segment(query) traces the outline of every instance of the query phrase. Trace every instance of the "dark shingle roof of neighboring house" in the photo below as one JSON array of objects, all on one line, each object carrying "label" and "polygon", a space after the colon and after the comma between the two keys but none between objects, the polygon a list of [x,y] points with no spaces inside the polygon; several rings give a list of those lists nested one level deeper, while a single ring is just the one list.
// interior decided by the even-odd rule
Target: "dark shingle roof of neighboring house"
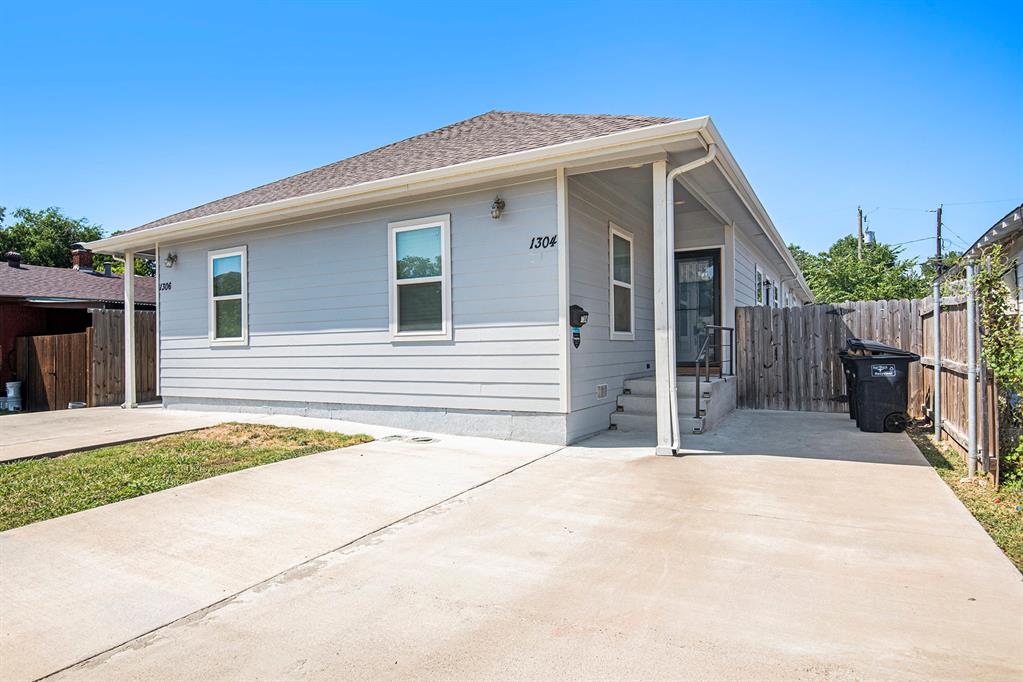
[{"label": "dark shingle roof of neighboring house", "polygon": [[[107,276],[97,272],[21,264],[14,268],[5,261],[0,261],[0,298],[64,299],[78,301],[123,302],[123,278],[118,275]],[[155,281],[153,277],[145,277],[135,275],[135,294],[137,303],[155,304]]]},{"label": "dark shingle roof of neighboring house", "polygon": [[674,122],[674,118],[622,115],[537,114],[531,113],[491,111],[484,114],[305,172],[153,221],[132,230],[140,230],[354,185],[558,144],[603,136],[627,130]]}]

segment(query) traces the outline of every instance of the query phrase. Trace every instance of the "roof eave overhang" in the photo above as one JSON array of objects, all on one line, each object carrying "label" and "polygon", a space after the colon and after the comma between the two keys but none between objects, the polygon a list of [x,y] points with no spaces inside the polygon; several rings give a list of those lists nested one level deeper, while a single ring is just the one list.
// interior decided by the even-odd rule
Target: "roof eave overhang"
[{"label": "roof eave overhang", "polygon": [[520,174],[539,173],[590,161],[595,155],[624,152],[633,149],[639,152],[652,145],[667,144],[687,137],[704,136],[710,123],[709,117],[700,117],[619,132],[604,136],[569,142],[388,178],[267,203],[121,234],[87,243],[86,247],[96,252],[114,254],[151,248],[157,243],[191,238],[208,232],[250,227],[269,220],[288,220],[390,199],[483,182],[488,180]]},{"label": "roof eave overhang", "polygon": [[801,289],[810,302],[814,302],[814,296],[800,269],[776,227],[713,123],[708,119],[705,128],[705,135],[718,146],[717,164],[741,200],[780,255],[793,276],[795,282]]}]

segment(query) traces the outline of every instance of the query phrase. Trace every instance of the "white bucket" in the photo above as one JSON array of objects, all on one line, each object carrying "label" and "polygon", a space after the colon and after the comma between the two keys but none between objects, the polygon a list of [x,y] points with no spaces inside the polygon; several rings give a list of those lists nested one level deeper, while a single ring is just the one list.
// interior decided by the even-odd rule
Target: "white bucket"
[{"label": "white bucket", "polygon": [[10,398],[19,399],[19,403],[21,396],[20,390],[21,391],[22,381],[12,381],[10,382],[6,382],[7,397]]}]

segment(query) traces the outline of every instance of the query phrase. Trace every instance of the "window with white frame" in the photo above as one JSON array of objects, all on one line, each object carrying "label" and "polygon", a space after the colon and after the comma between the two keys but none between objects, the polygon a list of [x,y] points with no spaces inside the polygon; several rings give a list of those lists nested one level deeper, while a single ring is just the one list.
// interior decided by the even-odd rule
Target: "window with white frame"
[{"label": "window with white frame", "polygon": [[763,273],[758,266],[756,266],[755,273],[755,303],[758,305],[764,305],[764,283],[765,279]]},{"label": "window with white frame", "polygon": [[248,339],[247,310],[247,249],[243,246],[209,252],[209,337],[212,345],[237,345],[246,344]]},{"label": "window with white frame", "polygon": [[390,332],[393,339],[451,339],[450,249],[449,245],[450,215],[441,216],[389,223],[390,295]]},{"label": "window with white frame", "polygon": [[773,293],[772,304],[775,308],[780,306],[780,297],[779,288],[776,283],[773,288]]},{"label": "window with white frame", "polygon": [[634,300],[633,277],[633,234],[613,223],[609,223],[609,235],[610,317],[611,323],[610,336],[611,340],[634,340]]}]

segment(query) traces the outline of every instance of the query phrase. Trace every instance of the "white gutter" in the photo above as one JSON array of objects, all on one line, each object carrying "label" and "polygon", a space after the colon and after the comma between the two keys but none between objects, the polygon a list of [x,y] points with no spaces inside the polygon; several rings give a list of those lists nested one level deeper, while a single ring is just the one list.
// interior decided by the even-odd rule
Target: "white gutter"
[{"label": "white gutter", "polygon": [[[716,144],[710,143],[707,152],[703,157],[677,167],[667,173],[666,180],[666,229],[664,253],[655,254],[655,258],[669,259],[664,271],[668,279],[665,288],[667,296],[666,304],[667,328],[670,332],[667,336],[668,351],[667,356],[669,367],[664,368],[658,367],[654,377],[660,390],[656,392],[660,399],[667,397],[670,408],[668,412],[670,420],[670,452],[675,453],[682,449],[678,414],[677,376],[676,367],[677,362],[675,336],[675,302],[674,269],[670,260],[674,257],[675,248],[674,231],[675,227],[674,204],[674,185],[677,178],[686,173],[713,162],[717,158],[718,148]],[[661,435],[669,435],[659,429],[659,440]],[[664,451],[664,446],[659,442],[658,449]]]},{"label": "white gutter", "polygon": [[110,253],[150,246],[158,240],[165,243],[172,239],[182,239],[202,233],[203,229],[215,225],[222,227],[257,224],[271,217],[275,220],[313,212],[335,210],[353,205],[426,191],[446,185],[476,183],[487,180],[489,176],[502,174],[541,172],[594,156],[596,152],[604,153],[671,143],[704,132],[710,122],[707,116],[623,131],[604,136],[569,142],[457,164],[266,203],[125,233],[86,243],[86,247],[95,252]]}]

